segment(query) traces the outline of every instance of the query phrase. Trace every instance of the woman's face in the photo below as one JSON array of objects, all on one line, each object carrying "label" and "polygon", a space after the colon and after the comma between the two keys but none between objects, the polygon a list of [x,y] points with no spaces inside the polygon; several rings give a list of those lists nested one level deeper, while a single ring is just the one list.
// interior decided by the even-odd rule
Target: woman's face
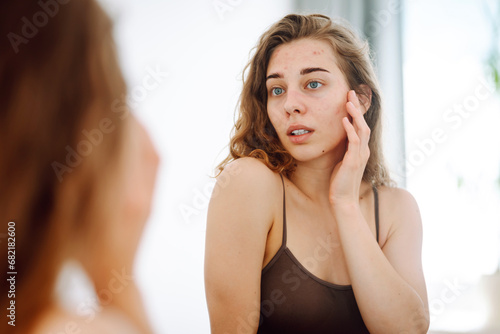
[{"label": "woman's face", "polygon": [[322,157],[343,154],[345,147],[346,133],[341,123],[342,118],[348,115],[346,109],[347,95],[349,88],[344,76],[336,64],[336,58],[332,48],[327,42],[305,38],[281,45],[274,51],[270,59],[266,75],[266,84],[268,97],[267,108],[268,115],[284,147],[297,161],[304,162]]}]

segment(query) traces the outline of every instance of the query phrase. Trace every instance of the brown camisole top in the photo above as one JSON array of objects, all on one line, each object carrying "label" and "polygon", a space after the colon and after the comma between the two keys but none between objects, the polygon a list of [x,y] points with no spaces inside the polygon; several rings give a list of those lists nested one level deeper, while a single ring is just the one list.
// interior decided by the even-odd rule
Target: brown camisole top
[{"label": "brown camisole top", "polygon": [[[286,224],[285,191],[284,182],[282,176],[283,190],[283,237],[281,247],[269,263],[263,268],[261,278],[261,304],[258,334],[266,334],[270,333],[277,334],[336,334],[346,334],[369,333],[360,314],[351,285],[338,285],[320,279],[307,270],[297,259],[286,245]],[[377,243],[379,235],[378,200],[377,190],[374,186],[376,233]]]}]

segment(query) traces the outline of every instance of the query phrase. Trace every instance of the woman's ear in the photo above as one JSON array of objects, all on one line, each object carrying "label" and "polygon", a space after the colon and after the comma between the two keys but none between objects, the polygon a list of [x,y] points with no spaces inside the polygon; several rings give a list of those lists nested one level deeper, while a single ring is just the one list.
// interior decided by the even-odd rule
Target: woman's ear
[{"label": "woman's ear", "polygon": [[358,86],[358,88],[361,92],[362,93],[358,94],[357,95],[361,105],[363,105],[364,109],[364,113],[366,113],[371,105],[372,92],[371,88],[367,85],[366,84],[362,84]]}]

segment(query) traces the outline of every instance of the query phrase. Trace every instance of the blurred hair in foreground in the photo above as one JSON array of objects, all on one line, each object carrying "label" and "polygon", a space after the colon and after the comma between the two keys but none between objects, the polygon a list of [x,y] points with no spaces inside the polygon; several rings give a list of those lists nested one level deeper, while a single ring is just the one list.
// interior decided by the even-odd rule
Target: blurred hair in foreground
[{"label": "blurred hair in foreground", "polygon": [[[112,35],[112,23],[96,1],[21,1],[7,0],[0,3],[0,33],[3,37],[0,58],[0,233],[7,233],[7,222],[15,222],[15,320],[15,327],[7,325],[6,310],[9,305],[7,278],[8,267],[2,259],[2,293],[0,299],[3,320],[1,327],[20,333],[39,331],[40,325],[57,306],[53,290],[59,270],[67,259],[74,258],[82,264],[97,289],[109,285],[111,270],[131,272],[134,255],[147,216],[158,161],[147,135],[126,108],[114,109],[115,101],[126,93],[126,86],[119,68]],[[134,284],[126,288],[108,304],[120,311],[117,319],[132,323],[143,332],[148,331],[143,312],[122,308],[125,300],[142,305]],[[131,185],[123,180],[133,172],[139,175],[145,174],[145,168],[149,175],[132,200],[129,194]],[[7,237],[0,239],[2,258],[7,259]],[[85,322],[82,329],[91,331],[92,325],[99,326],[99,319],[92,324]],[[143,161],[139,166],[132,161]]]}]

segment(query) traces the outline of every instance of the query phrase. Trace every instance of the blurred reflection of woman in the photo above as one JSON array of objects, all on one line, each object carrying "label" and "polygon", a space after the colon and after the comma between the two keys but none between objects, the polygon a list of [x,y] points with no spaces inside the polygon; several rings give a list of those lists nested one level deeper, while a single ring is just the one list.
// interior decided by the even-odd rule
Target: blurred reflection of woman
[{"label": "blurred reflection of woman", "polygon": [[[151,332],[138,290],[131,277],[134,257],[149,211],[158,161],[158,157],[145,130],[125,108],[117,108],[117,103],[127,91],[118,65],[112,38],[111,23],[96,1],[47,2],[8,0],[1,3],[0,31],[3,38],[0,56],[0,215],[1,233],[7,232],[7,223],[15,224],[15,298],[8,297],[7,266],[2,266],[2,291],[0,299],[2,314],[2,333],[144,333]],[[108,292],[99,294],[102,310],[92,318],[83,318],[62,308],[54,296],[54,285],[61,267],[69,258],[78,260],[85,269],[96,290]],[[15,327],[8,323],[5,313],[11,302],[15,302]],[[7,236],[2,240],[2,257],[7,259]],[[39,25],[44,16],[48,17],[45,25]]]}]

